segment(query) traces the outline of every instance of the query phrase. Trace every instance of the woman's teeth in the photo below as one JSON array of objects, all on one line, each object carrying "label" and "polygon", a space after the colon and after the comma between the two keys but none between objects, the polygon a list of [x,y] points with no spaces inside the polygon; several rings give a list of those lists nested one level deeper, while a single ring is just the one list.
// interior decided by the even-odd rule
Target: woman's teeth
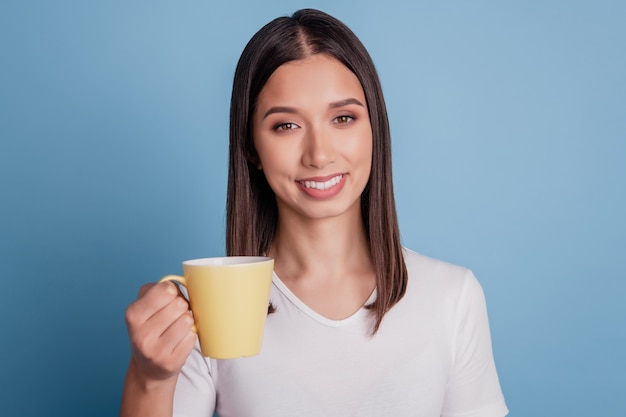
[{"label": "woman's teeth", "polygon": [[334,177],[329,180],[324,182],[308,181],[298,181],[302,184],[307,188],[309,188],[321,190],[325,190],[330,188],[340,182],[343,176],[344,175],[339,175]]}]

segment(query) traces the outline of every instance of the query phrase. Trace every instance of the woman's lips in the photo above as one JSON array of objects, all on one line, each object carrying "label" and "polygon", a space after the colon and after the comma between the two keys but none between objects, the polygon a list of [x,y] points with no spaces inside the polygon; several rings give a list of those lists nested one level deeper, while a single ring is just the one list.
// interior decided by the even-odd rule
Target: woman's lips
[{"label": "woman's lips", "polygon": [[339,174],[331,177],[330,179],[323,181],[317,181],[314,179],[308,179],[297,181],[303,185],[308,189],[326,190],[341,182],[342,178],[343,178],[343,174]]},{"label": "woman's lips", "polygon": [[340,192],[345,182],[346,174],[335,174],[327,177],[318,177],[302,179],[297,181],[301,189],[310,197],[323,199],[332,197]]}]

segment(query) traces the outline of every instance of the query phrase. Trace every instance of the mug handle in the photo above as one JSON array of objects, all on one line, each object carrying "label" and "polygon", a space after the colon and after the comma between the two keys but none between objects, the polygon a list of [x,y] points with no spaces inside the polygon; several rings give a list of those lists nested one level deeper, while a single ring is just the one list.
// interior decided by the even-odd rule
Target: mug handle
[{"label": "mug handle", "polygon": [[[183,276],[175,275],[167,275],[162,278],[157,282],[160,283],[168,281],[174,281],[174,282],[183,286],[187,289],[187,284],[185,279]],[[197,329],[195,323],[192,327],[192,331],[197,334]]]}]

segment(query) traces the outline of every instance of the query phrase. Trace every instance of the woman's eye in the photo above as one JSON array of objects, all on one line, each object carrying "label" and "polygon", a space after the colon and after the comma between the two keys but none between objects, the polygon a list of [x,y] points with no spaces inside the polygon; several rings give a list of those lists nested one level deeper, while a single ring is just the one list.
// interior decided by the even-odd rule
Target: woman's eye
[{"label": "woman's eye", "polygon": [[297,128],[298,126],[297,124],[289,122],[285,122],[287,123],[283,123],[277,124],[274,128],[274,130],[279,131],[289,131]]},{"label": "woman's eye", "polygon": [[346,124],[352,122],[355,118],[351,116],[345,115],[344,115],[336,117],[333,122],[337,124]]}]

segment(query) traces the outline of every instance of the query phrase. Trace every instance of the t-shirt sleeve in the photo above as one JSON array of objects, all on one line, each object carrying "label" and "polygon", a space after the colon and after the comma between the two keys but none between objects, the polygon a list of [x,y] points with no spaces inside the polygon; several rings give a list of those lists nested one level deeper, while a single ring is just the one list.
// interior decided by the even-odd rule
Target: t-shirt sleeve
[{"label": "t-shirt sleeve", "polygon": [[503,417],[509,413],[503,397],[493,357],[490,332],[485,299],[482,288],[472,273],[468,271],[466,275],[463,289],[460,296],[455,317],[455,334],[453,371],[447,385],[442,417]]},{"label": "t-shirt sleeve", "polygon": [[209,361],[203,357],[200,351],[199,345],[196,342],[196,346],[188,358],[180,373],[177,381],[174,399],[173,417],[209,417],[213,416],[216,400],[216,392]]}]

